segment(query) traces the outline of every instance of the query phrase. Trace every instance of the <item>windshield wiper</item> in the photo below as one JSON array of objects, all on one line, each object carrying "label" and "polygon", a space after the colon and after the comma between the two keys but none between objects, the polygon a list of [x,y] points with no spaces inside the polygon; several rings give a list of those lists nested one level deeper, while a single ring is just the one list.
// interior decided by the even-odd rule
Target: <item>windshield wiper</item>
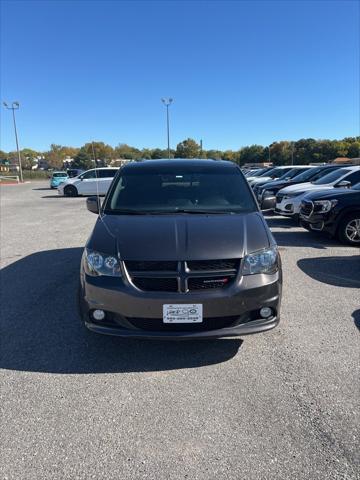
[{"label": "windshield wiper", "polygon": [[233,214],[237,212],[232,211],[214,210],[194,209],[190,209],[178,208],[172,212],[168,212],[171,213],[177,213],[196,214]]},{"label": "windshield wiper", "polygon": [[239,212],[232,211],[214,210],[192,209],[188,209],[178,208],[174,210],[144,210],[122,209],[109,209],[104,211],[105,214],[131,215],[170,215],[179,213],[192,214],[234,214]]},{"label": "windshield wiper", "polygon": [[110,214],[129,215],[140,215],[153,214],[156,212],[150,211],[135,210],[129,209],[109,209],[104,211],[105,214]]}]

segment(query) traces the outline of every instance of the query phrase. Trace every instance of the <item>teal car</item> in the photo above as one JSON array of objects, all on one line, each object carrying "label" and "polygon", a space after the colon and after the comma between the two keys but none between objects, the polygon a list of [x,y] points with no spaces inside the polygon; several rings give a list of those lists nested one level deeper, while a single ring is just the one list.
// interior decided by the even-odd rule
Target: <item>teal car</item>
[{"label": "teal car", "polygon": [[67,173],[68,172],[60,171],[55,171],[57,172],[53,172],[51,177],[50,180],[50,188],[56,188],[62,183],[66,181],[69,177]]}]

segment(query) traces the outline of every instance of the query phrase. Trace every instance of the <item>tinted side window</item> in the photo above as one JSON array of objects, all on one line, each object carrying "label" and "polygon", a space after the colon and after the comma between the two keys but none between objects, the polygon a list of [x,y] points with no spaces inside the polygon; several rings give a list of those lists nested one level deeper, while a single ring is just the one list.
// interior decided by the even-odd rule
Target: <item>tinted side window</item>
[{"label": "tinted side window", "polygon": [[351,182],[352,185],[354,185],[360,181],[360,171],[357,171],[347,176],[344,180]]},{"label": "tinted side window", "polygon": [[106,170],[100,170],[99,173],[99,178],[112,178],[116,175],[117,171],[118,170],[112,169],[108,169]]},{"label": "tinted side window", "polygon": [[92,171],[89,171],[85,173],[81,176],[81,178],[86,179],[91,179],[96,177],[96,173],[93,169]]}]

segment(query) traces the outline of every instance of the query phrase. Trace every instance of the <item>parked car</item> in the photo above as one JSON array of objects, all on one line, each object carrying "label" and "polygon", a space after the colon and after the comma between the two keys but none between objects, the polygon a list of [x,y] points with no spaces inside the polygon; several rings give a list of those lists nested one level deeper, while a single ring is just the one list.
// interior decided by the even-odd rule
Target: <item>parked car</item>
[{"label": "parked car", "polygon": [[61,195],[75,197],[79,195],[99,195],[103,196],[107,193],[112,181],[118,170],[118,168],[106,168],[91,169],[74,178],[70,178],[65,182],[59,185],[58,192]]},{"label": "parked car", "polygon": [[353,166],[340,168],[313,182],[303,183],[284,188],[277,193],[276,198],[276,205],[275,212],[280,214],[280,215],[297,218],[299,214],[301,202],[305,194],[315,191],[325,190],[331,188],[341,188],[353,185],[360,181],[360,166]]},{"label": "parked car", "polygon": [[276,180],[260,185],[256,185],[254,188],[254,192],[257,198],[260,208],[263,210],[275,209],[276,205],[276,194],[285,187],[307,182],[313,182],[336,169],[343,168],[339,165],[328,165],[319,167],[313,166],[309,166],[296,171],[293,177],[293,170],[285,174],[285,178]]},{"label": "parked car", "polygon": [[281,178],[282,177],[293,168],[290,166],[280,166],[274,168],[266,173],[255,178],[250,179],[248,178],[248,182],[252,188],[258,183],[260,183],[264,181],[269,181]]},{"label": "parked car", "polygon": [[83,173],[85,171],[84,169],[74,168],[68,168],[67,171],[69,177],[72,178],[76,177]]},{"label": "parked car", "polygon": [[249,182],[258,177],[263,176],[268,173],[275,169],[275,167],[266,167],[254,172],[248,172],[248,174],[246,176],[247,181]]},{"label": "parked car", "polygon": [[341,242],[356,246],[360,246],[360,182],[348,189],[326,190],[307,194],[303,199],[301,203],[300,214],[300,224],[305,228],[311,231],[325,232],[332,237],[337,237]]},{"label": "parked car", "polygon": [[282,282],[280,258],[275,241],[238,166],[231,162],[186,159],[182,160],[152,160],[129,163],[120,169],[100,209],[97,197],[87,198],[88,210],[100,214],[82,256],[80,279],[80,307],[85,324],[90,330],[100,333],[131,337],[194,338],[222,337],[249,334],[268,330],[278,325]]},{"label": "parked car", "polygon": [[50,178],[50,188],[53,189],[58,188],[59,185],[64,182],[68,179],[68,174],[64,171],[53,171]]}]

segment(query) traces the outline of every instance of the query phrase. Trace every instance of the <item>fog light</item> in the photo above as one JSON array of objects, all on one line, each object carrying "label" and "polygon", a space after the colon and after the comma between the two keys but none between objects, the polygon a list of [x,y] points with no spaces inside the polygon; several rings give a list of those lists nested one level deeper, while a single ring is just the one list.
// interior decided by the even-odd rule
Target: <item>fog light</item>
[{"label": "fog light", "polygon": [[104,320],[105,316],[105,312],[102,310],[94,310],[92,314],[93,318],[98,321]]},{"label": "fog light", "polygon": [[269,307],[264,307],[260,309],[260,316],[263,318],[267,318],[271,316],[272,314],[272,309]]}]

